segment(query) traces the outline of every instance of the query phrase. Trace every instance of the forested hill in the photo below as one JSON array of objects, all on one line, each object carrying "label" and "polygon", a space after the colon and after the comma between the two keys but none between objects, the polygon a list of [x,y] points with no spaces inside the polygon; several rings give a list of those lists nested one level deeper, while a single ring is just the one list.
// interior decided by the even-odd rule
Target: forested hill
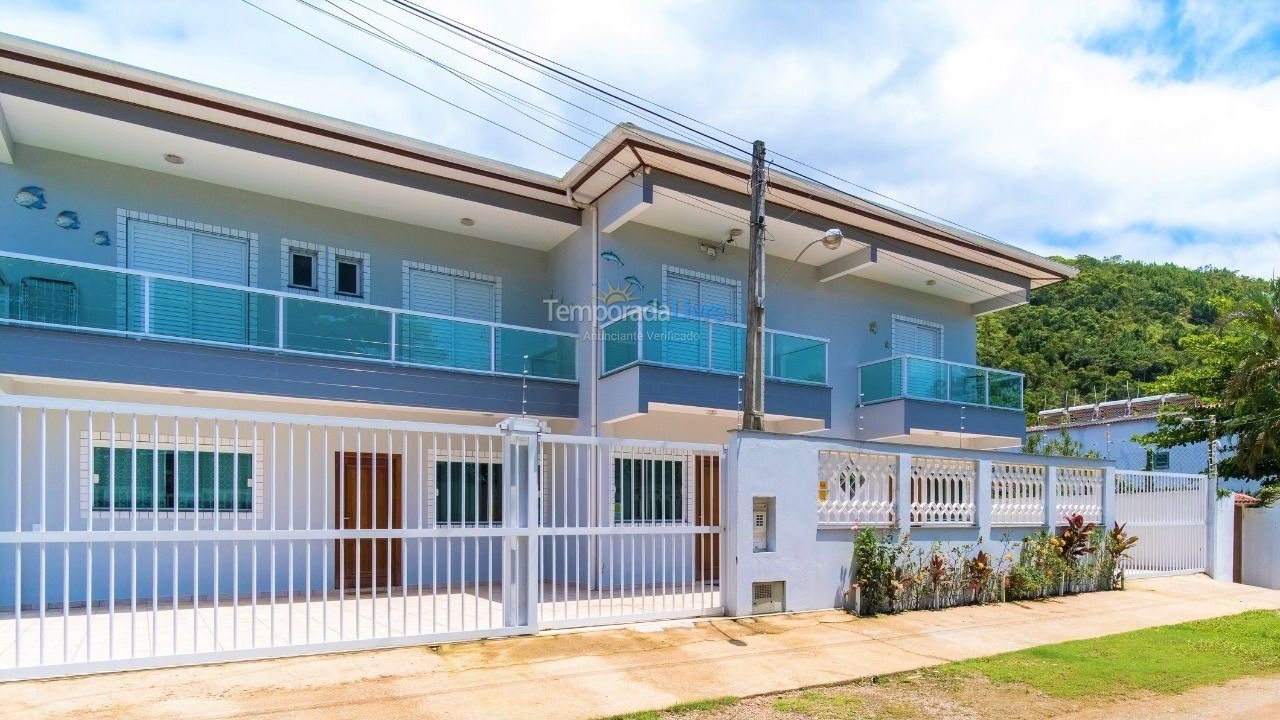
[{"label": "forested hill", "polygon": [[1141,385],[1156,380],[1187,359],[1180,342],[1189,333],[1202,332],[1214,325],[1226,301],[1236,300],[1252,286],[1264,286],[1264,281],[1243,277],[1232,271],[1208,268],[1191,269],[1171,264],[1154,264],[1111,258],[1080,257],[1055,259],[1081,269],[1077,278],[1034,291],[1028,305],[983,316],[978,323],[978,360],[981,365],[1024,372],[1027,376],[1026,406],[1029,418],[1042,409],[1062,406],[1065,397],[1070,404],[1118,399],[1143,394]]}]

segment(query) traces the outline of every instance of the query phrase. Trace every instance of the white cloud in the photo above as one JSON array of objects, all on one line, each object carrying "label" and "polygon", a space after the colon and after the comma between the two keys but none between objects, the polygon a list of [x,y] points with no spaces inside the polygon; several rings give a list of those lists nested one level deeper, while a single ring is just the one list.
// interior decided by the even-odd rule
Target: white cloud
[{"label": "white cloud", "polygon": [[[1258,74],[1280,60],[1234,61],[1262,33],[1280,33],[1276,11],[1263,4],[1193,3],[1171,24],[1159,5],[1119,0],[1092,3],[954,2],[753,5],[657,0],[643,3],[525,2],[472,3],[450,0],[431,3],[442,12],[746,137],[765,137],[770,147],[1012,243],[1059,254],[1121,255],[1200,266],[1208,263],[1266,275],[1280,260],[1280,77]],[[0,1],[11,32],[555,173],[565,170],[568,160],[450,108],[323,46],[241,3],[178,3],[88,0],[73,7]],[[570,156],[585,148],[529,121],[433,68],[284,0],[256,0],[438,93],[511,125]],[[426,52],[546,105],[553,102],[431,43],[396,29]],[[564,96],[573,93],[562,85],[527,74],[526,78]],[[574,119],[602,132],[605,123],[573,110]],[[614,120],[624,114],[592,102],[588,106]],[[1093,49],[1098,38],[1112,38],[1108,54]],[[1196,72],[1182,78],[1187,55],[1195,58]],[[378,0],[358,1],[387,10]]]}]

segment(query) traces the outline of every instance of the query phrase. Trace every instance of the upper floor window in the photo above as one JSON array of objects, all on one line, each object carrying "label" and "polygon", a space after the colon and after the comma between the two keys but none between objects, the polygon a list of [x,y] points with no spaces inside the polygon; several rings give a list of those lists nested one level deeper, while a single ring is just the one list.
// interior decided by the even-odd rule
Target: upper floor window
[{"label": "upper floor window", "polygon": [[311,290],[318,290],[317,256],[315,252],[300,249],[292,249],[289,254],[289,287]]},{"label": "upper floor window", "polygon": [[363,297],[363,261],[357,258],[337,257],[335,274],[336,278],[335,285],[335,294],[357,297]]},{"label": "upper floor window", "polygon": [[363,301],[368,299],[370,255],[366,253],[293,239],[285,238],[281,242],[281,287],[285,287],[300,294],[324,297],[341,297]]},{"label": "upper floor window", "polygon": [[942,333],[944,328],[940,324],[918,319],[894,315],[892,321],[892,346],[894,355],[912,355],[936,359],[941,359],[943,355]]},{"label": "upper floor window", "polygon": [[500,281],[496,278],[465,272],[406,263],[405,308],[414,311],[493,322],[500,321]]},{"label": "upper floor window", "polygon": [[727,322],[741,322],[740,284],[732,280],[666,266],[664,270],[663,285],[664,301],[673,314]]}]

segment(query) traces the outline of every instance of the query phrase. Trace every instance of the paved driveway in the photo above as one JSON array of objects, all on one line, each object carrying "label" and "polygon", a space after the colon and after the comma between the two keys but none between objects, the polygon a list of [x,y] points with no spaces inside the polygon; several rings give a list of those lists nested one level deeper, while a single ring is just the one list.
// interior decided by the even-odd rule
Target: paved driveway
[{"label": "paved driveway", "polygon": [[1128,591],[1099,593],[1036,602],[916,612],[863,620],[833,611],[732,620],[728,619],[556,634],[438,646],[362,652],[16,683],[0,686],[5,712],[21,718],[185,718],[398,718],[589,718],[725,695],[745,696],[896,672],[971,657],[1262,608],[1280,608],[1280,591],[1223,583],[1199,575],[1131,581]]}]

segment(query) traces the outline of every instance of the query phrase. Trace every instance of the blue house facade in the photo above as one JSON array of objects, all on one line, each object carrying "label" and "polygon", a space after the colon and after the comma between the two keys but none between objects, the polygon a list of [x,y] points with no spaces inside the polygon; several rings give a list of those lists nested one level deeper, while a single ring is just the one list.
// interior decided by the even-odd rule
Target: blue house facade
[{"label": "blue house facade", "polygon": [[[599,622],[721,612],[727,507],[773,512],[769,497],[731,497],[724,446],[740,422],[744,340],[748,163],[629,125],[618,126],[559,177],[12,37],[0,37],[0,439],[0,578],[0,614],[58,610],[64,627],[92,634],[98,605],[149,613],[154,645],[172,617],[172,655],[199,655],[202,634],[180,630],[180,622],[212,624],[219,648],[238,640],[219,635],[216,618],[228,604],[278,605],[315,592],[338,619],[370,589],[389,604],[370,613],[403,612],[395,637],[470,637],[556,625],[582,624],[587,610]],[[769,181],[765,431],[870,443],[871,450],[840,450],[820,485],[814,460],[811,505],[879,490],[841,470],[903,453],[878,480],[886,497],[871,503],[889,517],[895,477],[916,474],[920,506],[971,506],[1000,449],[1020,445],[1024,431],[1022,375],[976,365],[976,317],[1026,302],[1030,290],[1071,277],[1072,269],[1015,247],[888,209],[775,170]],[[1100,514],[1104,471],[1092,467],[1072,482]],[[1054,496],[1040,494],[1034,526],[1054,522]],[[67,645],[63,663],[94,662],[99,656]],[[351,641],[350,626],[324,626],[320,637]],[[296,645],[291,615],[286,643],[272,624],[268,646]]]},{"label": "blue house facade", "polygon": [[[719,441],[736,424],[741,392],[745,206],[743,162],[628,126],[619,126],[564,177],[558,178],[12,38],[0,78],[5,157],[0,176],[16,198],[27,187],[42,200],[0,204],[0,301],[5,319],[0,373],[12,391],[51,382],[99,397],[162,397],[179,390],[215,394],[266,407],[309,404],[357,413],[492,425],[499,416],[528,412],[569,433]],[[1024,301],[1030,288],[1071,274],[1069,269],[1009,246],[897,214],[777,173],[770,208],[767,421],[772,430],[981,448],[1015,443],[1021,438],[1021,376],[975,366],[975,316]],[[833,227],[844,232],[840,248],[800,250]]]}]

